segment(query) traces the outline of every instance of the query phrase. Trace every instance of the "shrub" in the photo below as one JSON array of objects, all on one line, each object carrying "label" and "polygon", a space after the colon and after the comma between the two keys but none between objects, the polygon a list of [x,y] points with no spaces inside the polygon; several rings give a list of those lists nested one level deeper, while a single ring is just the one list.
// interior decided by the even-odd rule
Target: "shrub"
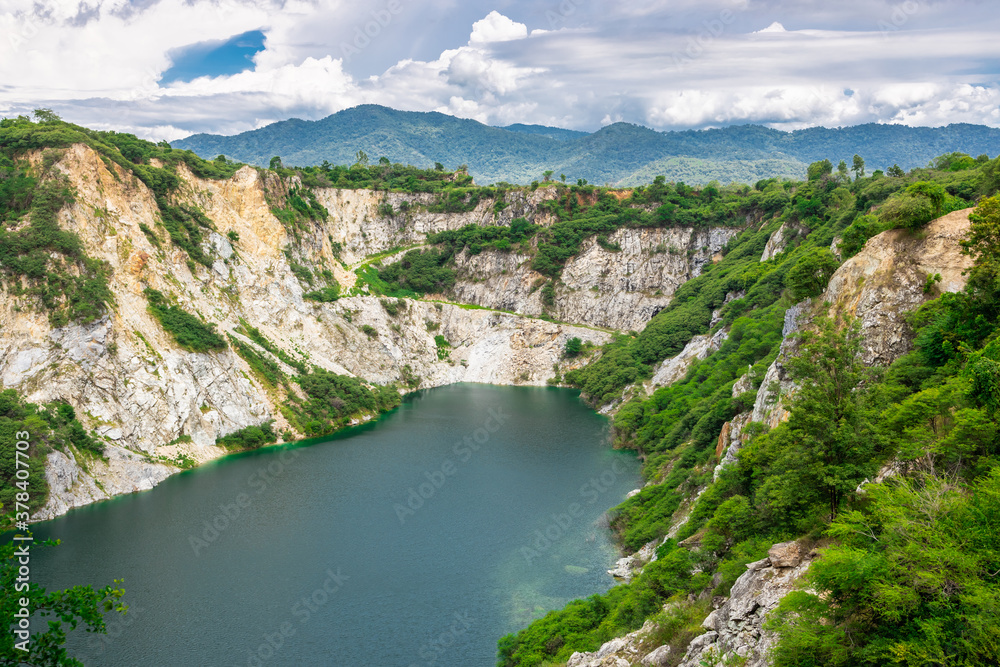
[{"label": "shrub", "polygon": [[258,426],[249,426],[224,436],[217,438],[216,444],[232,451],[240,451],[257,449],[265,445],[275,443],[278,435],[273,430],[273,420],[269,420]]},{"label": "shrub", "polygon": [[387,292],[390,296],[400,292],[423,294],[448,291],[457,280],[454,271],[446,265],[452,254],[431,249],[423,251],[415,250],[406,253],[401,260],[378,271],[378,277],[387,284]]},{"label": "shrub", "polygon": [[321,288],[317,290],[310,291],[303,294],[303,299],[319,302],[334,302],[338,300],[340,296],[339,284],[334,284],[334,285]]},{"label": "shrub", "polygon": [[164,294],[152,288],[147,288],[143,291],[148,301],[150,311],[158,320],[163,328],[172,335],[180,347],[191,352],[205,352],[227,348],[226,341],[216,332],[214,324],[207,324],[178,306],[169,305]]},{"label": "shrub", "polygon": [[576,357],[582,352],[582,340],[578,337],[574,337],[567,340],[564,349],[565,356],[570,357]]},{"label": "shrub", "polygon": [[839,264],[837,260],[830,251],[824,248],[814,248],[800,258],[793,267],[789,270],[786,282],[795,301],[817,296],[822,293]]},{"label": "shrub", "polygon": [[450,355],[451,344],[443,337],[445,336],[439,334],[435,336],[435,343],[437,350],[437,355],[439,360],[446,360]]}]

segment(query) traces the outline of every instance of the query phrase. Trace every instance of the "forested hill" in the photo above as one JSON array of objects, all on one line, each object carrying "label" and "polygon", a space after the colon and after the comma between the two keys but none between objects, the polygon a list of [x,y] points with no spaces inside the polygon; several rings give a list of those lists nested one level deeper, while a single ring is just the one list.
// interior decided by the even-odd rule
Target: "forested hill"
[{"label": "forested hill", "polygon": [[699,131],[659,132],[636,125],[616,123],[591,134],[535,125],[516,125],[500,128],[439,113],[405,112],[375,105],[365,105],[342,111],[318,121],[286,120],[234,136],[198,134],[172,143],[175,148],[189,149],[207,159],[223,154],[234,160],[265,166],[276,155],[286,164],[309,165],[354,163],[358,151],[364,151],[373,161],[385,156],[392,162],[427,167],[440,163],[450,169],[465,163],[478,183],[506,182],[523,184],[542,179],[544,171],[553,170],[555,179],[564,174],[569,181],[633,185],[648,182],[658,175],[690,184],[747,182],[773,177],[804,177],[807,164],[823,159],[851,161],[856,153],[865,158],[869,172],[897,164],[905,170],[926,166],[933,157],[956,151],[974,155],[1000,153],[1000,129],[962,123],[934,129],[872,124],[837,129],[813,128],[789,133],[753,125]]}]

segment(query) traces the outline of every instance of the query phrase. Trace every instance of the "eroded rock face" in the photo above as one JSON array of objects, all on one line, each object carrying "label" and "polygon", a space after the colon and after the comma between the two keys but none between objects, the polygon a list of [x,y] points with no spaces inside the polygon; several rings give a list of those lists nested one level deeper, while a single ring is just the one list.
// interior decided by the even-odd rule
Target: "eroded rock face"
[{"label": "eroded rock face", "polygon": [[776,637],[762,628],[767,616],[787,593],[794,589],[798,580],[811,564],[811,560],[804,558],[795,567],[774,567],[768,558],[747,565],[747,570],[732,587],[729,599],[705,619],[702,626],[709,630],[691,642],[679,667],[700,667],[705,661],[709,664],[728,656],[738,656],[744,659],[746,667],[764,667],[769,664],[768,654],[776,641]]},{"label": "eroded rock face", "polygon": [[647,621],[640,629],[621,637],[612,639],[604,644],[596,652],[574,652],[567,663],[567,667],[629,667],[637,662],[643,665],[663,665],[668,658],[670,647],[661,647],[643,656],[642,644],[647,635],[656,628],[652,621]]},{"label": "eroded rock face", "polygon": [[696,362],[704,359],[719,349],[728,337],[728,329],[723,329],[712,335],[707,334],[694,336],[681,352],[661,363],[650,382],[651,388],[668,386],[684,378],[691,366]]},{"label": "eroded rock face", "polygon": [[686,281],[699,275],[704,268],[739,230],[732,228],[674,228],[670,229],[621,229],[609,235],[609,243],[620,245],[621,251],[604,250],[593,237],[584,242],[582,251],[566,263],[560,281],[555,284],[555,304],[547,309],[542,302],[541,285],[547,281],[546,277],[530,268],[529,256],[489,250],[471,256],[464,252],[456,258],[459,279],[453,291],[458,300],[538,316],[548,310],[556,319],[622,330],[641,330],[649,319],[669,303],[676,289]]},{"label": "eroded rock face", "polygon": [[803,559],[804,555],[802,546],[796,541],[774,544],[768,551],[768,560],[772,567],[778,568],[797,567]]},{"label": "eroded rock face", "polygon": [[[962,254],[960,244],[970,229],[969,214],[972,208],[949,214],[930,223],[918,235],[902,230],[889,230],[870,239],[859,253],[842,264],[832,277],[824,294],[819,300],[831,302],[830,316],[844,315],[859,318],[864,342],[863,361],[869,365],[887,365],[911,350],[913,333],[906,321],[906,314],[941,293],[962,291],[967,281],[963,273],[973,266],[972,258]],[[941,280],[925,292],[928,276],[941,275]]]},{"label": "eroded rock face", "polygon": [[[314,189],[318,199],[330,213],[331,218],[326,224],[333,241],[341,244],[343,248],[342,259],[351,265],[367,256],[398,247],[422,243],[428,233],[458,229],[469,224],[484,226],[508,225],[516,218],[523,217],[536,224],[550,224],[548,214],[538,210],[538,205],[557,196],[554,188],[540,188],[534,191],[507,193],[504,200],[506,206],[498,213],[494,208],[494,199],[484,199],[471,211],[464,213],[431,213],[426,210],[438,202],[437,195],[432,193],[391,193],[330,188]],[[391,208],[391,215],[383,215]]]},{"label": "eroded rock face", "polygon": [[[217,437],[274,418],[278,432],[289,427],[278,408],[281,398],[268,390],[233,350],[193,354],[180,349],[148,311],[143,289],[147,286],[175,296],[180,307],[218,325],[220,332],[236,335],[242,319],[287,353],[332,371],[383,383],[418,379],[421,388],[466,381],[544,386],[559,361],[562,373],[585,361],[561,359],[566,340],[575,336],[598,345],[610,339],[607,333],[508,314],[409,300],[396,316],[390,315],[376,297],[352,297],[323,305],[302,299],[306,286],[293,273],[283,250],[291,240],[264,197],[269,186],[255,169],[243,168],[227,181],[203,181],[180,167],[182,199],[204,210],[216,226],[202,244],[211,266],[189,265],[187,254],[171,245],[159,223],[159,211],[147,187],[114,164],[109,168],[89,147],[73,146],[55,167],[67,175],[78,192],[75,202],[60,213],[60,225],[79,234],[88,254],[111,265],[112,310],[98,322],[53,329],[46,316],[10,298],[0,301],[0,383],[38,404],[61,399],[72,404],[83,423],[104,439],[108,462],[90,461],[86,470],[72,453],[53,452],[47,459],[51,498],[35,519],[51,518],[77,506],[114,495],[148,489],[175,471],[182,455],[200,463],[225,454],[215,443]],[[330,237],[336,232],[360,254],[374,247],[363,236],[338,228],[337,217],[304,236],[295,249],[302,261],[343,271],[332,252]],[[443,335],[450,345],[448,358],[439,360],[434,335]],[[430,215],[420,225],[460,225],[464,220],[442,220]],[[139,228],[142,224],[159,236],[159,247]],[[371,194],[352,190],[348,196],[360,198]],[[334,216],[333,194],[325,193]],[[365,335],[363,326],[372,327],[376,335]]]}]

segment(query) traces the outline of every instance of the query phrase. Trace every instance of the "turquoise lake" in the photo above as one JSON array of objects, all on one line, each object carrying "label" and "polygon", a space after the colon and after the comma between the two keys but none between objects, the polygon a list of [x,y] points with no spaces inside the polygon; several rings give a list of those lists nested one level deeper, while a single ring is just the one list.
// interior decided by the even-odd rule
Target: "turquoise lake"
[{"label": "turquoise lake", "polygon": [[35,527],[35,538],[61,538],[61,546],[32,551],[32,577],[50,589],[86,582],[99,587],[122,578],[130,611],[126,617],[109,616],[109,634],[71,636],[72,653],[89,665],[132,667],[299,665],[346,666],[494,666],[497,638],[574,599],[605,591],[615,583],[606,572],[618,556],[606,527],[605,512],[641,483],[635,454],[610,449],[607,420],[589,410],[572,390],[461,384],[417,393],[384,418],[318,443],[267,449],[226,458],[167,479],[153,490],[86,507]]}]

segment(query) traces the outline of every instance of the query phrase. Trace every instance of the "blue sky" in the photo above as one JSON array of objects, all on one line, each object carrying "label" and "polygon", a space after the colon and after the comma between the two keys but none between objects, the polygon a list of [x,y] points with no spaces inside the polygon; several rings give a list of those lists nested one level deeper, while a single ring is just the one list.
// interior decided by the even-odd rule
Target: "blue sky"
[{"label": "blue sky", "polygon": [[176,82],[188,82],[203,76],[214,77],[233,75],[254,68],[253,56],[264,50],[265,34],[257,29],[223,40],[213,40],[180,47],[167,54],[171,62],[171,67],[165,71],[159,81],[163,86]]},{"label": "blue sky", "polygon": [[963,121],[1000,127],[1000,12],[987,0],[547,0],[534,2],[465,0],[141,0],[0,0],[0,117],[49,106],[69,120],[97,128],[129,131],[153,139],[175,139],[194,132],[236,133],[290,117],[316,119],[358,104],[375,103],[408,110],[439,111],[492,124],[535,123],[592,131],[611,122],[628,121],[663,130],[757,123],[784,129],[879,122],[934,126]]}]

